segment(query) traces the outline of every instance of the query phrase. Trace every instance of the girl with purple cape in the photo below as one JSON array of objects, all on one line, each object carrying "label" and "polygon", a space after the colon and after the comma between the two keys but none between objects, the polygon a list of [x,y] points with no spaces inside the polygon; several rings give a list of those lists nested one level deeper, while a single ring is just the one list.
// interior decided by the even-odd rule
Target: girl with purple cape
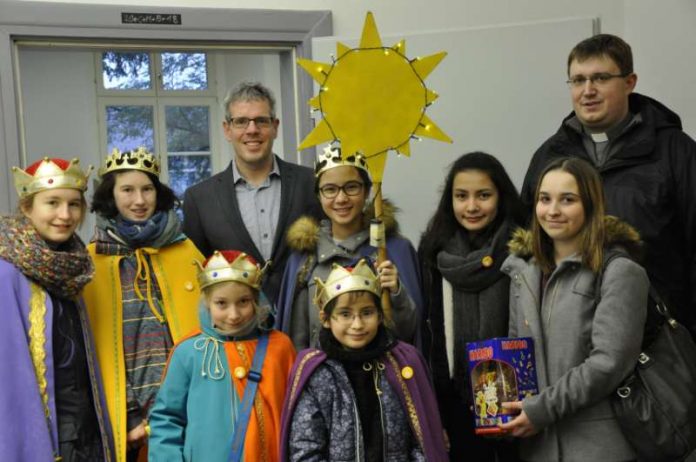
[{"label": "girl with purple cape", "polygon": [[0,453],[3,461],[55,461],[72,462],[113,460],[113,443],[88,318],[81,296],[82,288],[92,279],[94,267],[82,241],[75,233],[85,215],[87,203],[84,197],[89,171],[82,170],[77,159],[70,161],[46,157],[23,170],[15,167],[13,171],[15,185],[19,197],[18,214],[0,218],[0,290],[3,316],[0,325]]},{"label": "girl with purple cape", "polygon": [[308,461],[351,460],[378,461],[388,460],[441,462],[449,460],[445,447],[444,435],[428,369],[423,358],[416,348],[397,339],[385,325],[385,319],[380,300],[380,281],[364,258],[352,268],[334,265],[325,282],[317,277],[315,302],[318,307],[322,326],[319,336],[319,349],[306,349],[299,354],[290,377],[282,419],[281,461]]}]

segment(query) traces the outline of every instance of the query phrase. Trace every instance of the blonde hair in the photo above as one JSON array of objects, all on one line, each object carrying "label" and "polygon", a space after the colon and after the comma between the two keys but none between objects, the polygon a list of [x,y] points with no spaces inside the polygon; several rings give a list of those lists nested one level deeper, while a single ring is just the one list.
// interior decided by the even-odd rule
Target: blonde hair
[{"label": "blonde hair", "polygon": [[257,323],[257,327],[264,328],[271,312],[271,306],[265,303],[261,303],[265,297],[262,297],[261,291],[239,281],[222,281],[220,282],[206,287],[201,290],[201,296],[203,303],[208,311],[210,311],[210,301],[212,290],[224,283],[234,283],[249,288],[253,297],[253,305]]},{"label": "blonde hair", "polygon": [[[534,204],[538,203],[541,183],[546,175],[552,171],[563,171],[573,176],[576,182],[584,212],[584,223],[580,233],[580,251],[582,264],[597,274],[602,266],[604,252],[605,232],[604,218],[605,214],[605,201],[601,177],[596,169],[590,164],[582,159],[565,157],[558,159],[548,164],[539,177],[536,187],[534,198]],[[555,267],[553,242],[540,225],[535,213],[532,222],[532,245],[533,255],[544,273],[549,274]]]}]

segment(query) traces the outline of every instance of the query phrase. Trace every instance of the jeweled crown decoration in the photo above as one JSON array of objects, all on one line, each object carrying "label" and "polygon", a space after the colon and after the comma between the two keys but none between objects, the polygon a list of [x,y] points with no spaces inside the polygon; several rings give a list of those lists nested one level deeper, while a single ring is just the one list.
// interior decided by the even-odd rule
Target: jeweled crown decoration
[{"label": "jeweled crown decoration", "polygon": [[197,262],[199,268],[198,279],[200,288],[203,289],[214,284],[231,281],[245,284],[257,290],[261,288],[261,282],[266,267],[262,268],[256,263],[244,252],[240,252],[236,258],[230,263],[220,251],[215,251],[203,266]]},{"label": "jeweled crown decoration", "polygon": [[25,170],[18,167],[12,167],[15,187],[20,199],[44,190],[65,188],[83,191],[87,190],[88,178],[93,168],[91,165],[84,172],[79,166],[79,159],[75,158],[69,162],[63,159],[44,157],[41,161],[34,163]]},{"label": "jeweled crown decoration", "polygon": [[352,166],[363,170],[369,173],[366,158],[360,153],[356,153],[345,158],[342,157],[341,148],[337,146],[328,145],[324,148],[323,153],[318,153],[315,163],[315,177],[319,177],[321,174],[330,169],[341,166]]},{"label": "jeweled crown decoration", "polygon": [[160,171],[160,164],[159,159],[144,147],[140,147],[135,150],[122,152],[116,148],[112,150],[111,154],[107,156],[103,167],[99,171],[99,176],[103,176],[110,172],[121,170],[137,170],[149,173],[159,177]]},{"label": "jeweled crown decoration", "polygon": [[321,311],[323,310],[327,303],[340,295],[344,293],[356,291],[367,291],[374,294],[379,298],[381,294],[381,289],[378,276],[374,273],[369,264],[365,259],[361,259],[353,268],[346,268],[334,263],[325,283],[319,277],[315,278],[316,290],[314,301]]}]

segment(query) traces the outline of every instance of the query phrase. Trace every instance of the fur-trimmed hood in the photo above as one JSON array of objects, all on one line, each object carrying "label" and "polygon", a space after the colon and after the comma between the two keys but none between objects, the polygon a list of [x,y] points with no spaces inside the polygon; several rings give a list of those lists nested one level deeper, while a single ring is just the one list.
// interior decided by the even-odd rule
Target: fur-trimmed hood
[{"label": "fur-trimmed hood", "polygon": [[[642,242],[639,234],[637,230],[627,223],[614,216],[607,215],[604,219],[605,229],[605,247],[618,246],[622,248],[636,261],[640,261],[642,254]],[[531,257],[532,253],[532,234],[530,230],[519,228],[514,231],[508,244],[509,253],[525,259]]]},{"label": "fur-trimmed hood", "polygon": [[[308,252],[316,249],[319,239],[320,223],[316,218],[309,216],[302,216],[293,223],[288,229],[286,240],[290,248],[294,251]],[[399,233],[399,227],[395,215],[401,210],[386,198],[383,202],[382,215],[382,220],[384,224],[386,236],[390,237]],[[363,214],[363,229],[367,229],[375,215],[373,202],[371,202]]]}]

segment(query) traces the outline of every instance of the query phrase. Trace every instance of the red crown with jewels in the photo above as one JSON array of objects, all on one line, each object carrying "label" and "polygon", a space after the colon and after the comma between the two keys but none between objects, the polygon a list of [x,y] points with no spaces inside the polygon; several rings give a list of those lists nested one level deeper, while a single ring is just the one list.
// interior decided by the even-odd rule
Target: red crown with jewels
[{"label": "red crown with jewels", "polygon": [[17,167],[12,167],[15,187],[20,198],[23,198],[44,190],[65,188],[72,189],[76,189],[84,192],[87,188],[88,178],[93,168],[91,165],[84,172],[79,166],[79,159],[76,158],[70,161],[58,158],[54,158],[44,157],[43,159],[32,164],[24,170]]},{"label": "red crown with jewels", "polygon": [[243,252],[237,251],[215,251],[212,256],[203,263],[203,265],[196,261],[199,268],[198,279],[201,290],[214,284],[231,281],[245,284],[257,290],[261,288],[261,283],[265,268],[261,268],[259,264],[250,256]]}]

